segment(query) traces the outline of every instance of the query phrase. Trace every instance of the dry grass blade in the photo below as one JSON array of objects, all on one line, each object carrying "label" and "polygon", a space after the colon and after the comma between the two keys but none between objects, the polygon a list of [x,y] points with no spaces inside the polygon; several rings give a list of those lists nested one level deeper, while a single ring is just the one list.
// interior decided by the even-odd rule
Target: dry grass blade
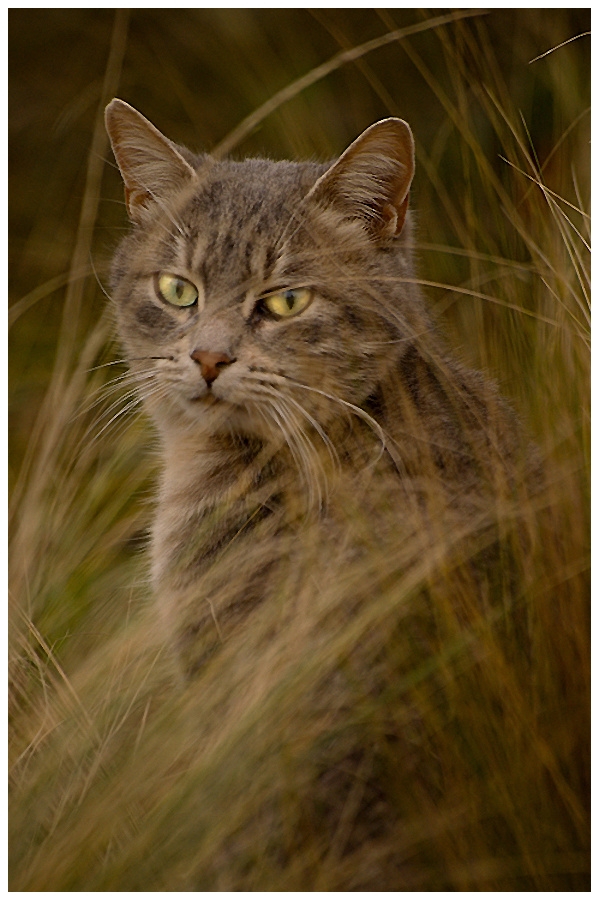
[{"label": "dry grass blade", "polygon": [[401,41],[412,35],[438,28],[465,17],[484,15],[482,11],[468,10],[440,16],[404,29],[397,29],[363,44],[337,54],[330,60],[315,68],[274,95],[239,124],[235,129],[212,149],[213,156],[220,157],[227,155],[265,119],[283,105],[335,71],[386,45]]}]

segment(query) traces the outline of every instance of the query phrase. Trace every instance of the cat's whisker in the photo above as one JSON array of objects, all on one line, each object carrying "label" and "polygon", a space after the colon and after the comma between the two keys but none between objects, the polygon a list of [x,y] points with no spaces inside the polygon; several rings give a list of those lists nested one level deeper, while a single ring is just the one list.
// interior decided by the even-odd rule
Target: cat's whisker
[{"label": "cat's whisker", "polygon": [[99,405],[127,385],[135,385],[134,389],[126,394],[118,394],[118,398],[108,409],[102,412],[100,419],[121,402],[134,394],[137,388],[145,381],[151,381],[154,377],[154,372],[142,373],[134,373],[128,372],[120,375],[116,378],[101,386],[89,395],[91,402],[77,411],[70,421],[73,421],[80,417]]},{"label": "cat's whisker", "polygon": [[[293,397],[286,395],[284,399],[286,403],[291,403],[303,417],[307,419],[322,440],[334,466],[340,466],[339,458],[336,449],[322,427],[312,415]],[[259,384],[260,391],[268,394],[271,396],[280,398],[280,393],[268,385],[264,383],[261,376]]]},{"label": "cat's whisker", "polygon": [[102,437],[104,441],[117,442],[123,434],[131,429],[132,421],[139,417],[143,414],[143,406],[140,402],[138,405],[124,410],[119,414],[114,417],[114,421],[107,427]]},{"label": "cat's whisker", "polygon": [[94,390],[90,396],[95,396],[103,392],[109,393],[113,391],[124,384],[133,383],[141,377],[146,377],[152,374],[151,369],[146,373],[133,372],[128,370],[101,384],[98,388]]},{"label": "cat's whisker", "polygon": [[134,397],[138,397],[142,393],[140,389],[142,385],[136,385],[135,387],[123,394],[118,396],[107,408],[102,411],[99,417],[99,421],[111,414],[111,412]]},{"label": "cat's whisker", "polygon": [[288,447],[300,475],[303,475],[303,466],[301,450],[298,451],[297,445],[292,432],[288,431],[284,418],[274,404],[269,402],[265,403],[255,403],[255,409],[258,414],[267,425],[270,432],[274,429],[274,433],[278,436],[282,435],[284,444]]},{"label": "cat's whisker", "polygon": [[312,426],[323,442],[329,456],[334,467],[338,467],[340,463],[336,449],[324,430],[319,424],[305,409],[299,402],[292,397],[286,395],[285,401],[291,404],[298,410],[301,415],[305,417]]},{"label": "cat's whisker", "polygon": [[73,459],[78,459],[82,453],[87,453],[101,438],[108,430],[114,427],[114,423],[123,419],[125,415],[137,406],[141,411],[141,398],[138,398],[126,404],[124,408],[120,409],[102,428],[98,427],[100,423],[107,413],[105,413],[94,420],[84,431],[75,445],[73,451]]},{"label": "cat's whisker", "polygon": [[[312,498],[315,491],[316,503],[313,498],[309,507],[319,512],[327,502],[328,494],[328,481],[325,469],[313,443],[295,415],[288,411],[288,417],[295,425],[294,437],[302,447],[306,470],[306,479]],[[288,409],[287,398],[283,398],[283,405]]]},{"label": "cat's whisker", "polygon": [[117,359],[101,364],[99,364],[86,370],[88,374],[101,369],[118,365],[128,365],[128,359]]},{"label": "cat's whisker", "polygon": [[264,404],[256,404],[255,409],[264,421],[266,421],[271,429],[274,422],[275,432],[281,433],[295,463],[300,476],[304,474],[304,463],[302,449],[298,446],[294,434],[286,426],[285,418],[277,407],[271,401]]},{"label": "cat's whisker", "polygon": [[[269,401],[265,407],[279,426],[306,487],[308,495],[308,509],[322,510],[323,502],[323,494],[320,484],[322,478],[326,496],[326,476],[318,458],[311,443],[297,426],[295,422],[284,409],[282,398],[269,398]],[[312,460],[316,459],[316,467]],[[293,422],[289,425],[290,417]]]},{"label": "cat's whisker", "polygon": [[136,361],[157,360],[168,360],[173,361],[173,355],[159,355],[157,356],[151,356],[131,357],[131,361]]},{"label": "cat's whisker", "polygon": [[388,438],[382,428],[376,420],[362,409],[348,401],[322,390],[291,379],[286,376],[278,376],[282,383],[288,384],[296,388],[320,395],[325,398],[342,406],[364,421],[372,430],[380,440],[382,449],[376,461],[381,458],[384,452],[388,447]]},{"label": "cat's whisker", "polygon": [[[106,409],[102,411],[85,433],[84,438],[92,435],[91,444],[97,440],[119,420],[123,419],[135,409],[142,410],[142,402],[152,397],[160,396],[167,397],[167,391],[164,385],[155,383],[151,390],[144,389],[144,384],[140,382],[136,387],[120,396]],[[151,383],[153,379],[153,373],[145,373],[145,384]],[[109,415],[112,417],[102,427],[97,429],[101,422]],[[139,373],[132,372],[134,382],[137,373],[139,379]],[[116,414],[110,414],[116,409]]]},{"label": "cat's whisker", "polygon": [[280,402],[269,399],[265,407],[281,432],[296,464],[298,471],[308,490],[308,506],[312,507],[314,500],[313,490],[315,484],[310,476],[312,468],[310,464],[309,453],[305,445],[301,440],[295,428],[289,422],[289,418]]},{"label": "cat's whisker", "polygon": [[171,393],[168,382],[156,381],[152,384],[152,380],[148,380],[145,384],[138,387],[138,392],[140,395],[141,399],[146,400],[156,396],[167,398],[171,398]]},{"label": "cat's whisker", "polygon": [[97,441],[112,424],[134,408],[141,406],[142,399],[137,395],[134,399],[129,402],[113,416],[110,419],[100,430],[96,431],[92,439],[93,442]]},{"label": "cat's whisker", "polygon": [[86,400],[89,401],[79,407],[69,421],[72,422],[84,415],[92,409],[100,405],[103,401],[122,388],[123,384],[126,384],[128,380],[128,373],[123,373],[115,379],[111,379],[108,383],[103,384],[88,393]]}]

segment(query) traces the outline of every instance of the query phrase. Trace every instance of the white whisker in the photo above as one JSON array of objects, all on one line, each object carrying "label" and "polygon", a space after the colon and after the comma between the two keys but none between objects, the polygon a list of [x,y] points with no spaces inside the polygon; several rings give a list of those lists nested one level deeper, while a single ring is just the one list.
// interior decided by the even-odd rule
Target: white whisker
[{"label": "white whisker", "polygon": [[268,412],[282,434],[296,464],[299,473],[306,487],[308,495],[308,509],[321,509],[323,505],[323,492],[320,487],[323,482],[325,496],[327,494],[326,483],[326,476],[312,444],[294,418],[285,407],[284,399],[275,395],[266,395],[266,404],[256,403],[256,407],[261,413]]},{"label": "white whisker", "polygon": [[284,382],[296,388],[317,394],[348,409],[367,424],[377,436],[381,442],[382,448],[381,453],[377,459],[378,461],[387,447],[387,437],[382,428],[376,420],[362,409],[348,401],[320,389],[296,381],[284,376]]},{"label": "white whisker", "polygon": [[[339,458],[336,449],[327,435],[321,426],[307,410],[294,398],[286,394],[284,398],[286,403],[291,403],[303,417],[307,419],[322,440],[334,465],[339,466]],[[261,380],[259,383],[260,393],[264,392],[271,396],[280,398],[280,393],[274,387],[267,385]]]},{"label": "white whisker", "polygon": [[150,371],[145,373],[137,373],[127,372],[122,374],[99,387],[90,393],[89,398],[90,402],[86,405],[81,407],[70,420],[73,421],[99,405],[125,386],[130,385],[135,385],[134,389],[125,395],[119,394],[117,399],[109,408],[102,413],[100,419],[104,416],[123,400],[133,395],[136,389],[145,381],[151,381],[154,377],[154,373]]}]

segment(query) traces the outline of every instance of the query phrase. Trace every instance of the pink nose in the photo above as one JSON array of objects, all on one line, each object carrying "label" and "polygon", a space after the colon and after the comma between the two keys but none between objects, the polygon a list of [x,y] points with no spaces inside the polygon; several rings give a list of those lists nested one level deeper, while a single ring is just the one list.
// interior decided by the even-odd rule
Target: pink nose
[{"label": "pink nose", "polygon": [[214,352],[196,349],[190,355],[193,360],[197,362],[200,366],[202,376],[208,385],[211,385],[218,376],[222,368],[236,361],[223,353]]}]

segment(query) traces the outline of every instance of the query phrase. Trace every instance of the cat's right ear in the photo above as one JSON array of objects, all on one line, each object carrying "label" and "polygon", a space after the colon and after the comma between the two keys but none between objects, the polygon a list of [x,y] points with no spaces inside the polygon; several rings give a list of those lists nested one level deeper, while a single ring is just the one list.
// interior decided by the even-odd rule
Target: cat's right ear
[{"label": "cat's right ear", "polygon": [[124,181],[126,206],[130,219],[137,223],[141,221],[145,210],[154,202],[166,202],[176,191],[197,178],[196,172],[178,151],[174,144],[158,131],[149,121],[130,105],[119,99],[113,99],[108,105],[105,112],[105,120],[114,155]]}]

